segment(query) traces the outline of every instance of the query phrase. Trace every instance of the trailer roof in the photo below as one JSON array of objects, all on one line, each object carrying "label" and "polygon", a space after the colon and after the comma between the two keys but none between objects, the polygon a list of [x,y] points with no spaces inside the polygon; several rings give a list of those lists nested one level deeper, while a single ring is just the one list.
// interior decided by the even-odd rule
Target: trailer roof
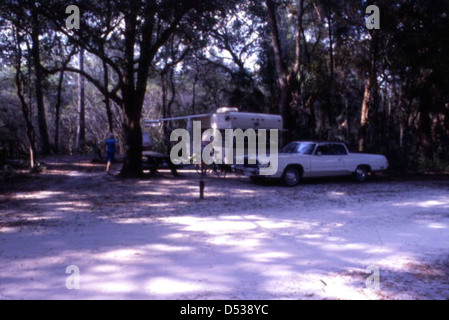
[{"label": "trailer roof", "polygon": [[165,122],[176,121],[187,120],[191,120],[211,117],[215,115],[219,115],[224,114],[232,116],[245,115],[250,115],[268,117],[282,117],[279,115],[277,115],[258,113],[240,112],[230,111],[232,112],[216,113],[204,114],[178,117],[159,119],[152,120],[148,120],[144,121],[145,125],[149,127],[155,124],[159,124]]},{"label": "trailer roof", "polygon": [[144,121],[146,125],[147,125],[151,126],[151,124],[158,124],[164,122],[176,121],[187,120],[199,119],[202,118],[210,117],[214,114],[204,114],[200,115],[196,115],[179,117],[161,119],[149,120]]}]

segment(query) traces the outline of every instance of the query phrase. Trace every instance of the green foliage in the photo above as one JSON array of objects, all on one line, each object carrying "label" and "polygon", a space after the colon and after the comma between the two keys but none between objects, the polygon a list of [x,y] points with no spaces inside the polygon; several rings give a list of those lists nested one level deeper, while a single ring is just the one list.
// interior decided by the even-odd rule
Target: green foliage
[{"label": "green foliage", "polygon": [[[28,49],[32,24],[30,7],[38,10],[40,26],[41,58],[45,74],[43,85],[50,135],[56,135],[55,111],[60,66],[68,59],[68,66],[76,69],[78,61],[70,56],[77,53],[81,45],[86,48],[86,72],[93,78],[86,85],[87,121],[87,141],[99,146],[109,130],[105,104],[105,94],[101,89],[104,79],[104,61],[107,67],[113,121],[122,146],[129,142],[126,138],[129,110],[124,109],[124,100],[132,83],[125,83],[130,79],[139,79],[137,72],[144,78],[143,118],[153,118],[213,112],[217,108],[230,105],[245,111],[279,113],[280,88],[265,1],[248,0],[240,1],[183,1],[175,0],[153,1],[77,1],[82,13],[81,32],[68,34],[64,29],[66,0],[22,1],[5,0],[0,2],[0,124],[6,135],[27,145],[23,115],[17,95],[15,80],[16,47],[11,32],[13,26],[19,30],[23,49],[22,68],[26,101],[31,107],[33,125],[37,127],[36,97],[32,56]],[[364,24],[366,1],[294,0],[273,0],[276,10],[283,61],[289,72],[294,68],[298,30],[300,35],[300,71],[290,77],[291,130],[295,139],[345,139],[356,149],[361,129],[361,108],[367,81],[374,71],[376,83],[372,84],[366,143],[366,151],[387,153],[393,167],[399,169],[445,170],[449,161],[449,66],[449,3],[443,0],[428,1],[420,0],[376,1],[381,11],[381,30],[369,32]],[[59,151],[67,153],[73,152],[77,128],[77,75],[68,71],[64,76],[62,88]],[[129,72],[123,20],[136,17],[134,47],[146,44],[153,47],[144,61],[139,61],[140,50],[135,50],[132,66],[134,77],[124,73]],[[158,149],[166,151],[167,131],[180,124],[170,124],[166,130],[153,130],[151,134]],[[302,25],[297,24],[302,13]],[[140,107],[138,102],[128,105]],[[84,152],[98,154],[98,150]],[[164,38],[164,31],[171,32]]]}]

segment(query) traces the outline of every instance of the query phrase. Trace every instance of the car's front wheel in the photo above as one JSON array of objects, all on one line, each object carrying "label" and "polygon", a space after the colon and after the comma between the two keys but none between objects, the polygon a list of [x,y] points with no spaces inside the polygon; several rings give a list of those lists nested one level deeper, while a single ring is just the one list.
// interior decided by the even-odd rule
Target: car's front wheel
[{"label": "car's front wheel", "polygon": [[298,168],[294,167],[288,167],[285,171],[282,180],[285,185],[289,187],[294,187],[298,185],[300,181],[302,176],[302,172]]}]

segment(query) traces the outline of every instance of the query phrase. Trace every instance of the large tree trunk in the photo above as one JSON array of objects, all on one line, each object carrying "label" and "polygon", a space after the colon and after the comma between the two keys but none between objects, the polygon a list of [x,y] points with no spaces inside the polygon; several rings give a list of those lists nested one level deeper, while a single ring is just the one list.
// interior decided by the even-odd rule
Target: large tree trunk
[{"label": "large tree trunk", "polygon": [[[364,152],[366,148],[370,122],[374,123],[374,128],[376,128],[377,109],[376,109],[379,105],[379,89],[377,77],[377,65],[378,43],[378,35],[375,29],[371,34],[372,38],[370,48],[370,63],[369,76],[366,82],[365,87],[364,96],[362,104],[361,115],[361,119],[359,135],[359,151]],[[375,121],[369,121],[370,117]],[[374,101],[374,107],[372,106]]]},{"label": "large tree trunk", "polygon": [[[135,68],[135,50],[137,29],[137,21],[136,10],[133,10],[125,16],[125,55],[126,61],[124,82],[125,84],[122,91],[123,99],[123,104],[125,116],[124,127],[126,139],[126,158],[120,175],[127,178],[138,177],[142,176],[142,156],[143,146],[142,131],[140,123],[145,95],[146,84],[149,70],[145,75],[139,74],[136,85]],[[133,2],[132,6],[137,5]],[[143,60],[145,57],[141,57]]]},{"label": "large tree trunk", "polygon": [[278,80],[278,85],[280,93],[279,104],[279,112],[282,116],[285,124],[285,128],[288,132],[284,137],[286,141],[283,142],[289,142],[295,138],[294,133],[297,124],[297,120],[292,111],[292,108],[302,109],[301,88],[301,83],[300,79],[301,73],[301,61],[303,26],[303,19],[305,11],[304,4],[304,0],[300,0],[298,4],[297,10],[294,14],[296,18],[295,29],[295,55],[293,60],[289,69],[284,61],[284,55],[281,44],[280,35],[277,18],[277,5],[275,0],[265,0],[267,11],[267,19],[272,43]]},{"label": "large tree trunk", "polygon": [[[114,122],[114,114],[112,110],[111,100],[109,96],[105,94],[105,98],[106,116],[107,116],[109,132],[113,134],[115,129]],[[107,92],[109,92],[109,86],[110,82],[109,75],[109,67],[106,61],[103,58],[102,62],[103,66],[103,85]],[[106,20],[108,25],[112,24],[111,23],[112,9],[112,1],[108,0],[106,8],[107,16]],[[100,48],[102,56],[106,56],[106,52],[105,45],[106,41],[105,39]]]},{"label": "large tree trunk", "polygon": [[333,100],[334,94],[334,87],[335,71],[334,64],[335,66],[334,59],[334,42],[333,23],[332,16],[330,13],[327,17],[328,28],[329,46],[329,86],[327,90],[327,108],[328,126],[327,130],[329,134],[336,123],[336,116],[334,110],[334,98]]},{"label": "large tree trunk", "polygon": [[[78,81],[78,111],[79,117],[78,122],[77,137],[76,146],[77,152],[82,152],[82,150],[86,144],[86,122],[85,118],[86,114],[85,103],[85,81],[83,76],[79,74]],[[84,50],[85,49],[81,48],[79,56],[79,60],[80,68],[81,72],[84,72]]]},{"label": "large tree trunk", "polygon": [[368,78],[365,85],[364,96],[362,104],[361,117],[360,127],[359,134],[359,152],[364,152],[365,150],[366,141],[368,128],[369,113],[371,104],[371,91],[372,85],[371,78]]},{"label": "large tree trunk", "polygon": [[126,158],[120,176],[129,178],[142,176],[142,155],[143,147],[142,131],[140,123],[141,117],[141,109],[135,103],[133,98],[130,98],[125,105],[125,120],[124,127],[126,138]]},{"label": "large tree trunk", "polygon": [[39,18],[35,7],[32,16],[33,21],[32,28],[32,53],[35,72],[35,86],[37,103],[37,107],[39,130],[41,145],[41,153],[45,155],[50,153],[50,146],[48,130],[44,100],[43,87],[43,77],[41,61],[40,57],[39,22]]},{"label": "large tree trunk", "polygon": [[55,150],[58,154],[59,151],[60,135],[60,120],[61,112],[62,96],[64,77],[64,73],[65,75],[64,69],[62,69],[59,76],[57,98],[55,109],[55,127],[54,146]]},{"label": "large tree trunk", "polygon": [[[290,111],[291,94],[288,79],[288,72],[284,62],[276,14],[276,3],[272,0],[265,0],[268,12],[267,16],[273,50],[275,58],[276,69],[278,77],[278,82],[280,94],[279,105],[279,111],[285,122],[285,126],[287,130],[292,130],[293,128],[291,124],[292,116],[291,118]],[[285,142],[289,142],[292,137],[290,135]]]},{"label": "large tree trunk", "polygon": [[[115,128],[114,127],[113,113],[112,111],[110,98],[106,96],[105,101],[106,113],[108,121],[109,132],[113,133]],[[108,66],[103,60],[103,68],[104,86],[107,90],[109,86],[109,73]]]},{"label": "large tree trunk", "polygon": [[16,57],[17,61],[16,66],[16,75],[15,80],[16,82],[17,94],[21,103],[22,109],[22,113],[24,118],[26,129],[26,134],[28,141],[29,145],[30,167],[32,169],[34,168],[36,159],[36,137],[34,127],[32,123],[31,115],[31,111],[29,106],[25,99],[24,86],[24,77],[21,70],[22,68],[22,53],[19,33],[16,31],[16,38],[17,44]]},{"label": "large tree trunk", "polygon": [[372,34],[371,66],[371,76],[372,90],[371,88],[372,102],[370,113],[371,135],[370,140],[375,143],[374,147],[378,150],[379,146],[379,138],[372,135],[376,135],[377,132],[385,130],[385,124],[383,124],[380,118],[381,97],[379,84],[378,77],[379,72],[378,68],[378,64],[379,40],[379,35],[376,29]]}]

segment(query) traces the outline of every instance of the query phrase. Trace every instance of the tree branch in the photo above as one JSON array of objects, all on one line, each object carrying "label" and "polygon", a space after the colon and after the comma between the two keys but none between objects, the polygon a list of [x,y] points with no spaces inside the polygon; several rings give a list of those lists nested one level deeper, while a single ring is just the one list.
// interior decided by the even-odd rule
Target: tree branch
[{"label": "tree branch", "polygon": [[104,96],[109,98],[119,105],[122,105],[123,101],[121,98],[112,92],[109,92],[107,88],[104,87],[102,83],[90,75],[86,72],[75,68],[69,67],[65,67],[67,68],[61,68],[57,70],[52,70],[48,72],[53,73],[55,73],[52,71],[56,71],[56,72],[64,70],[64,71],[78,74],[82,76],[97,88]]}]

